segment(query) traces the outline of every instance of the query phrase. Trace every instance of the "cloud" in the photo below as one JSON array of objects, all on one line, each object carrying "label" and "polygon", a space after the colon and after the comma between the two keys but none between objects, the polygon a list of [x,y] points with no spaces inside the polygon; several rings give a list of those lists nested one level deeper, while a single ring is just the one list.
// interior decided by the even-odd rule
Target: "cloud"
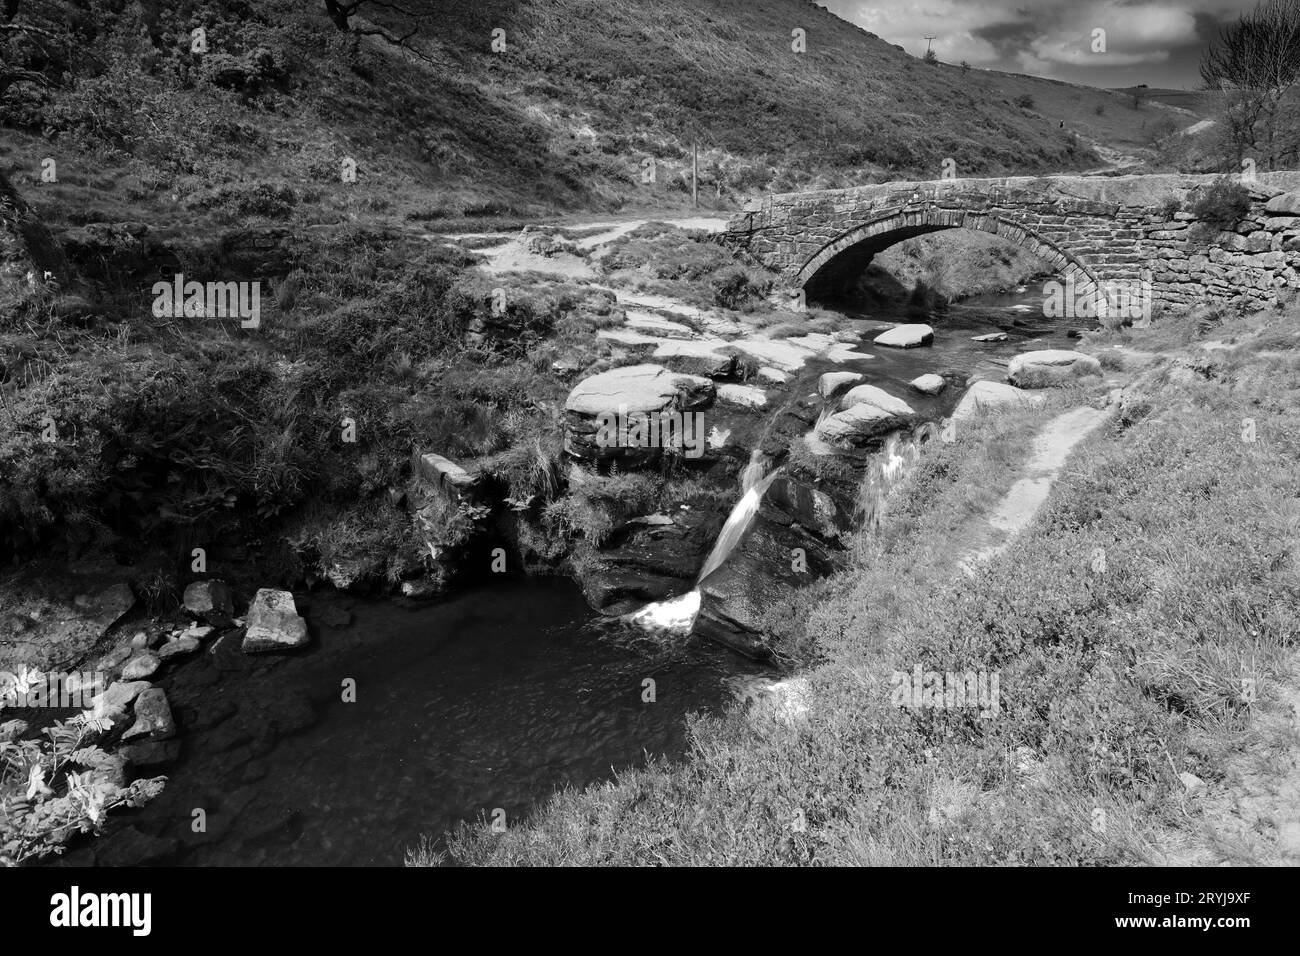
[{"label": "cloud", "polygon": [[[1255,0],[1183,0],[1175,5],[1171,0],[1037,0],[1031,5],[1022,0],[825,0],[834,12],[916,55],[924,54],[927,36],[934,36],[934,51],[946,62],[969,61],[973,64],[1050,75],[1065,72],[1073,76],[1093,74],[1099,83],[1116,67],[1156,66],[1174,61],[1184,70],[1215,25],[1236,17]],[[1095,30],[1104,30],[1105,51],[1094,50]]]}]

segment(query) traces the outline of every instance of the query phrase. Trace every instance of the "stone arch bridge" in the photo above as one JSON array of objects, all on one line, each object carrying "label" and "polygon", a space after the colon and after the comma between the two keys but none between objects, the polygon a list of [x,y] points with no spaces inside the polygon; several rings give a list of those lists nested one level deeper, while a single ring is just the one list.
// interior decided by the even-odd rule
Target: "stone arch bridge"
[{"label": "stone arch bridge", "polygon": [[731,219],[721,241],[751,253],[761,263],[780,272],[790,289],[805,289],[809,299],[827,299],[845,290],[879,251],[908,238],[945,229],[966,228],[996,234],[1037,253],[1073,281],[1079,295],[1104,283],[1150,280],[1155,305],[1180,309],[1205,300],[1274,302],[1284,290],[1300,288],[1300,172],[1259,173],[1249,183],[1249,212],[1227,228],[1194,229],[1198,219],[1190,210],[1198,194],[1219,178],[1213,175],[1161,175],[1102,177],[1025,177],[887,183],[846,189],[772,195]]}]

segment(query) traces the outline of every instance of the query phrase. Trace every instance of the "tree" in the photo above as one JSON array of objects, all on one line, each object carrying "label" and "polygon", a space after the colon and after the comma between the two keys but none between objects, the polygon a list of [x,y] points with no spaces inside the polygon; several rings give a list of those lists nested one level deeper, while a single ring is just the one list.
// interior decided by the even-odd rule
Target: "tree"
[{"label": "tree", "polygon": [[1239,166],[1248,153],[1272,170],[1288,161],[1294,162],[1300,152],[1300,112],[1297,108],[1297,98],[1300,94],[1300,0],[1267,0],[1224,28],[1203,54],[1200,73],[1206,89],[1223,93],[1226,99],[1222,120],[1227,145]]},{"label": "tree", "polygon": [[[323,0],[326,14],[337,30],[361,36],[375,36],[392,45],[404,48],[422,59],[432,62],[428,56],[410,44],[411,40],[418,35],[422,25],[422,15],[401,5],[384,0]],[[361,12],[365,8],[377,9],[404,19],[403,33],[394,33],[380,26],[370,23],[363,25],[353,22],[353,18]]]},{"label": "tree", "polygon": [[938,63],[938,58],[936,53],[931,49],[927,49],[927,50],[923,57],[924,61],[933,65]]}]

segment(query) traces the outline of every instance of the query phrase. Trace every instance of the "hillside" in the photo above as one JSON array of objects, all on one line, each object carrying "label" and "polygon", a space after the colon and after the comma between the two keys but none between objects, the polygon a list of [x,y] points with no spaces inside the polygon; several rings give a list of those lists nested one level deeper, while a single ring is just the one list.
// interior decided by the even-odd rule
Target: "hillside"
[{"label": "hillside", "polygon": [[[63,172],[36,200],[54,199],[46,217],[58,221],[67,202],[82,221],[124,217],[195,222],[259,182],[277,191],[281,201],[234,203],[239,212],[322,223],[372,217],[430,221],[467,215],[539,213],[556,209],[675,205],[687,201],[691,144],[699,143],[703,204],[725,206],[752,192],[937,174],[950,156],[960,175],[1087,169],[1100,162],[1087,143],[1116,134],[1127,119],[1116,106],[1106,127],[1090,125],[1095,103],[1117,101],[1112,93],[921,61],[812,4],[776,0],[738,5],[714,0],[672,0],[652,7],[610,6],[578,0],[420,2],[429,19],[410,42],[420,57],[368,36],[337,31],[318,6],[286,2],[146,3],[114,15],[55,0],[25,0],[19,16],[94,54],[52,62],[12,39],[5,59],[41,63],[54,86],[14,85],[0,99],[0,122],[8,129],[2,162],[21,190],[35,184],[41,160],[54,154]],[[357,162],[358,181],[346,192],[339,188],[339,166],[349,157]],[[186,40],[196,24],[206,29],[207,53],[190,53]],[[806,53],[791,51],[794,29],[806,30]],[[505,51],[491,52],[493,29],[504,30]],[[656,163],[655,182],[641,181],[650,159]],[[1035,103],[1016,105],[1027,89]],[[375,27],[357,17],[353,29]]]}]

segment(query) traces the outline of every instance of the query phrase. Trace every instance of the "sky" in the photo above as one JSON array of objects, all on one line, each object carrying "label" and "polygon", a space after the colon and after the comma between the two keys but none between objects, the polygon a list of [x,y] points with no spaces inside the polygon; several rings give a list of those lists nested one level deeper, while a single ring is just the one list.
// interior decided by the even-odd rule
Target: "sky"
[{"label": "sky", "polygon": [[941,60],[952,63],[969,62],[972,66],[1042,76],[1100,87],[1125,87],[1144,83],[1150,86],[1192,90],[1200,85],[1198,67],[1202,51],[1222,25],[1255,7],[1257,0],[945,0],[819,0],[831,11],[919,57],[926,51],[926,36],[936,37],[932,45]]}]

